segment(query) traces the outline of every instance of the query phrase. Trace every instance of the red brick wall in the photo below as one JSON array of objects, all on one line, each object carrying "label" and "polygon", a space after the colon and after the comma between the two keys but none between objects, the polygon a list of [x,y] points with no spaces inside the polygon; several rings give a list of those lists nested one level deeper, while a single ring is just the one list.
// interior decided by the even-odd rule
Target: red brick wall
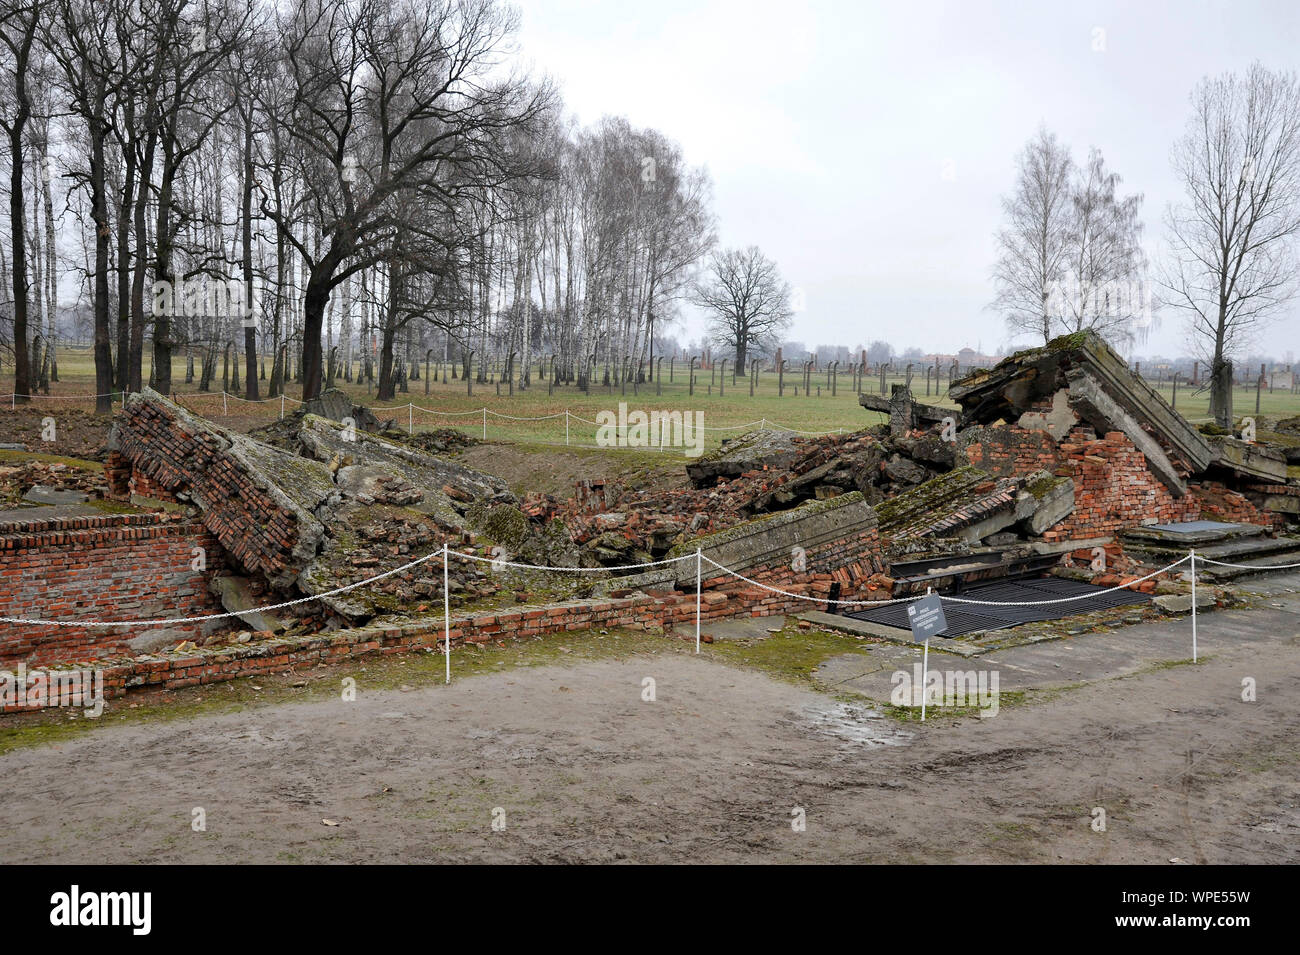
[{"label": "red brick wall", "polygon": [[1046,540],[1064,540],[1108,535],[1151,519],[1161,522],[1206,519],[1273,525],[1272,515],[1256,507],[1242,495],[1212,481],[1189,485],[1188,495],[1177,499],[1146,465],[1145,457],[1122,432],[1110,432],[1100,439],[1088,428],[1074,428],[1058,446],[1047,432],[1027,430],[1013,425],[977,430],[963,451],[971,464],[1000,476],[1024,476],[1042,469],[1074,479],[1076,502],[1075,512],[1043,535]]},{"label": "red brick wall", "polygon": [[[151,658],[104,663],[104,699],[120,698],[132,687],[152,686],[172,689],[282,671],[292,666],[339,662],[376,653],[394,653],[441,645],[444,630],[438,621],[426,621],[396,627],[360,629],[233,648],[201,650],[186,654],[156,654]],[[452,618],[452,645],[534,637],[559,632],[606,627],[623,627],[646,630],[694,626],[696,594],[673,592],[633,597],[577,601],[549,607],[531,608]],[[739,616],[769,616],[826,606],[775,594],[730,579],[705,582],[710,587],[722,585],[703,594],[700,617],[707,621]],[[817,579],[781,588],[801,594],[829,592],[831,575],[818,575]]]},{"label": "red brick wall", "polygon": [[1074,432],[1059,446],[1066,459],[1065,468],[1074,481],[1076,500],[1075,510],[1069,517],[1043,536],[1049,539],[1084,538],[1110,534],[1154,518],[1160,522],[1189,519],[1184,517],[1190,509],[1186,500],[1179,501],[1147,467],[1145,457],[1122,432],[1109,432],[1104,439],[1086,440]]},{"label": "red brick wall", "polygon": [[295,577],[293,551],[299,540],[298,518],[258,486],[233,455],[226,453],[218,436],[191,430],[185,423],[157,402],[141,401],[128,407],[117,427],[119,450],[111,454],[106,468],[111,486],[120,491],[129,486],[134,492],[165,500],[182,489],[204,502],[204,524],[214,532],[228,553],[246,570],[262,572],[272,579]]},{"label": "red brick wall", "polygon": [[1258,507],[1249,499],[1242,494],[1231,490],[1221,483],[1208,481],[1189,487],[1189,498],[1193,500],[1198,517],[1202,519],[1270,525],[1277,530],[1284,530],[1286,523],[1283,515]]},{"label": "red brick wall", "polygon": [[[441,645],[443,624],[436,618],[394,626],[381,626],[238,646],[198,650],[188,654],[162,653],[143,659],[103,663],[105,699],[120,697],[133,687],[149,686],[173,688],[217,682],[283,670],[291,666],[335,662],[379,652],[391,653]],[[579,600],[548,606],[452,616],[451,637],[453,646],[603,627],[622,627],[646,630],[694,627],[696,600],[693,584],[684,590],[654,590],[641,595]],[[724,575],[702,581],[701,618],[707,621],[743,616],[762,617],[825,607],[833,582],[841,582],[841,599],[888,599],[891,582],[872,571],[872,558],[867,557],[833,573],[794,574],[788,567],[765,568],[751,574],[752,578],[794,595],[784,596]],[[822,601],[809,601],[806,596],[821,597]]]},{"label": "red brick wall", "polygon": [[[207,573],[192,569],[194,547],[203,548],[208,572],[221,565],[220,549],[214,538],[195,522],[165,514],[126,514],[54,519],[30,519],[0,523],[0,616],[43,619],[149,619],[199,615],[221,610],[207,588]],[[0,664],[23,662],[36,666],[128,654],[127,642],[149,627],[90,628],[39,626],[0,622]],[[198,634],[199,624],[176,627],[187,633]]]},{"label": "red brick wall", "polygon": [[1056,441],[1045,431],[1006,426],[998,428],[972,428],[963,440],[963,453],[968,463],[997,477],[1024,476],[1037,471],[1046,470],[1054,473],[1065,464],[1066,456],[1059,450]]}]

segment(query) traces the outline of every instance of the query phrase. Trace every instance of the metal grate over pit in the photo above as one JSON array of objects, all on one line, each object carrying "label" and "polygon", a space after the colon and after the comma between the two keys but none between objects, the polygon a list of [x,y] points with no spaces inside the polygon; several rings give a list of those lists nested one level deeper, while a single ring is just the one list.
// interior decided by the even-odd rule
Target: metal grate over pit
[{"label": "metal grate over pit", "polygon": [[[1150,600],[1150,595],[1124,590],[1107,592],[1106,588],[1055,577],[1046,577],[1032,580],[1001,581],[969,588],[955,595],[967,600],[984,600],[1004,604],[1078,597],[1070,602],[1027,606],[990,606],[944,601],[944,612],[948,627],[941,636],[954,637],[975,632],[1005,629],[1025,623],[1058,619],[1098,610],[1144,603]],[[844,613],[849,617],[904,630],[909,630],[905,603]]]}]

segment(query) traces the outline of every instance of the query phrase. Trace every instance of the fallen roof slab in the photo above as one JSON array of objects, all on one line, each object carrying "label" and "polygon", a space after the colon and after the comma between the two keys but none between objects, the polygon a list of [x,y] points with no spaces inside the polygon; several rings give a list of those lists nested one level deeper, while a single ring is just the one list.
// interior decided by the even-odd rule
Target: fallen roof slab
[{"label": "fallen roof slab", "polygon": [[1208,441],[1214,452],[1213,465],[1229,469],[1242,474],[1267,481],[1285,482],[1287,478],[1287,458],[1284,451],[1264,445],[1247,442],[1229,436],[1210,436]]},{"label": "fallen roof slab", "polygon": [[974,424],[1016,420],[1042,403],[1052,400],[1058,390],[1072,387],[1069,372],[1074,371],[1074,381],[1088,380],[1090,384],[1072,389],[1071,405],[1100,430],[1122,430],[1139,448],[1158,442],[1168,463],[1160,477],[1168,483],[1169,471],[1177,457],[1192,474],[1206,470],[1215,455],[1205,438],[1156,391],[1128,368],[1126,363],[1095,332],[1087,331],[1060,337],[1042,347],[1025,350],[998,363],[992,370],[977,370],[951,385],[948,396],[963,407],[963,423]]}]

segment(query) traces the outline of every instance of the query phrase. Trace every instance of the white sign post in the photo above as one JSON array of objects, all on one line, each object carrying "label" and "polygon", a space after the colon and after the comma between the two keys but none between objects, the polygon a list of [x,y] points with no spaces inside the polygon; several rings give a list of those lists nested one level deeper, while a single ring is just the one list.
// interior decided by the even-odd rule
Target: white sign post
[{"label": "white sign post", "polygon": [[926,596],[908,605],[907,613],[914,640],[924,639],[923,660],[923,670],[921,687],[922,705],[921,720],[926,721],[926,697],[928,682],[928,647],[930,635],[940,634],[948,628],[942,606],[942,597],[933,594],[928,586]]}]

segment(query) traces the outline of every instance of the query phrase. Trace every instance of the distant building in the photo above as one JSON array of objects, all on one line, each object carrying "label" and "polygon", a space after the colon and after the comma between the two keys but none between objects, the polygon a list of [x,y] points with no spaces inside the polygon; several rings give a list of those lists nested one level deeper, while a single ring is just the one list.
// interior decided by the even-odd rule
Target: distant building
[{"label": "distant building", "polygon": [[963,369],[971,367],[990,367],[997,364],[1004,356],[983,354],[967,347],[958,351],[954,357],[960,364]]}]

